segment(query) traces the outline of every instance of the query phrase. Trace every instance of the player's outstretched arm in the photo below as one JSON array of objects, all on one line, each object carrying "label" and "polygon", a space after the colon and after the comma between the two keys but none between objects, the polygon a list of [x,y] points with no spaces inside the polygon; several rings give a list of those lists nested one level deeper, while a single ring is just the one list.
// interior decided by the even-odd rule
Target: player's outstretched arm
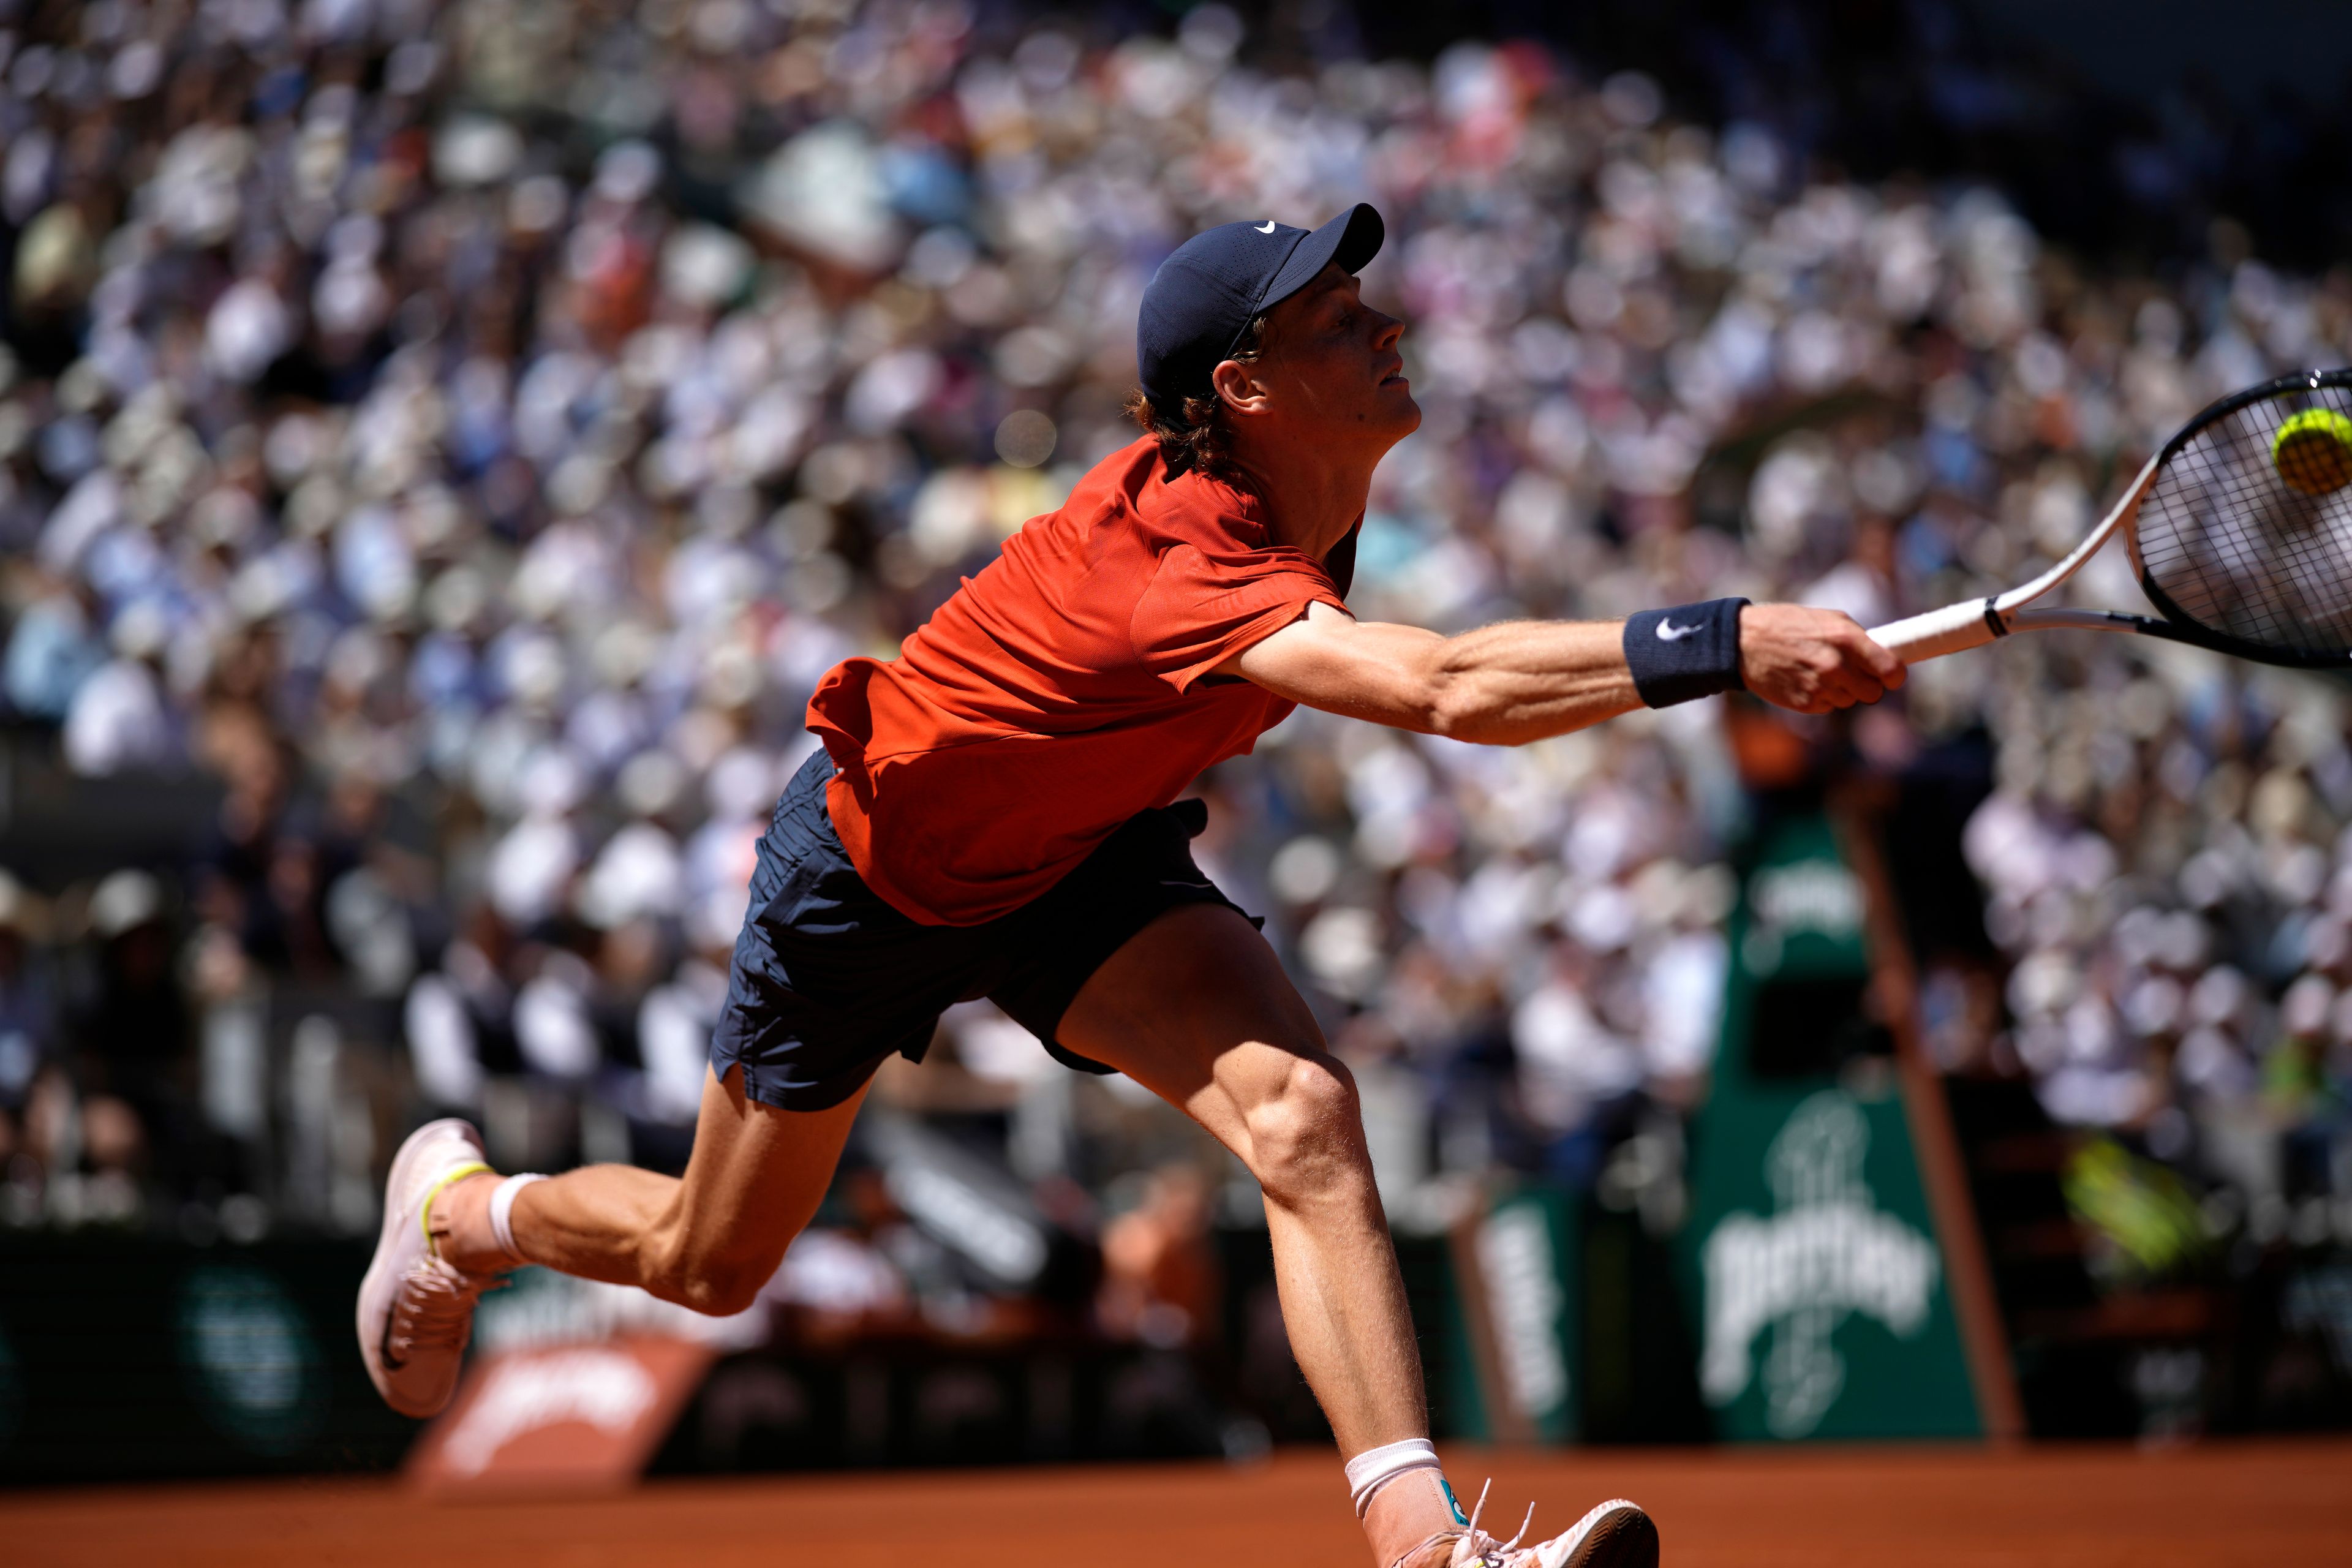
[{"label": "player's outstretched arm", "polygon": [[[1360,622],[1327,604],[1316,604],[1306,616],[1225,661],[1216,673],[1239,675],[1292,701],[1391,726],[1483,743],[1517,744],[1582,728],[1643,705],[1624,654],[1622,622],[1504,622],[1450,637],[1403,625]],[[1904,679],[1904,666],[1841,612],[1769,604],[1742,609],[1738,625],[1740,668],[1747,689],[1781,707],[1815,714],[1874,700]]]}]

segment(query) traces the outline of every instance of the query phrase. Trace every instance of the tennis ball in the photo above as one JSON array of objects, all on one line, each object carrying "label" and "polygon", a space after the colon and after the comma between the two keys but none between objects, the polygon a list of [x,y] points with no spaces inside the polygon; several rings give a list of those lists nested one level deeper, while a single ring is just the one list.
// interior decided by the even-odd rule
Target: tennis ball
[{"label": "tennis ball", "polygon": [[2352,483],[2352,419],[2332,409],[2312,408],[2294,415],[2280,426],[2272,442],[2272,457],[2282,481],[2299,492],[2315,496],[2330,494]]}]

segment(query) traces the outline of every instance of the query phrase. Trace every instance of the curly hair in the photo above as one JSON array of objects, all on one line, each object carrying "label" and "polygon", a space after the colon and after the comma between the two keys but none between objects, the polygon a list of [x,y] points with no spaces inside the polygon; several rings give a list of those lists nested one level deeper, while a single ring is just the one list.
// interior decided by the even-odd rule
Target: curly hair
[{"label": "curly hair", "polygon": [[[1123,408],[1144,432],[1156,439],[1171,477],[1192,469],[1230,482],[1236,475],[1229,454],[1229,429],[1221,399],[1213,395],[1183,398],[1180,410],[1162,409],[1139,387],[1129,393]],[[1247,322],[1225,359],[1244,364],[1256,363],[1264,352],[1267,315],[1261,313]]]}]

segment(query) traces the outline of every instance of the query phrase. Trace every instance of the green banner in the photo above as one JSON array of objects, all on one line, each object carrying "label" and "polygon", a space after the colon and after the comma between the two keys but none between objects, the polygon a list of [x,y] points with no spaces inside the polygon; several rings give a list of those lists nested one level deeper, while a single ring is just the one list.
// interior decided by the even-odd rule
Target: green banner
[{"label": "green banner", "polygon": [[1444,1381],[1455,1391],[1448,1433],[1483,1441],[1566,1443],[1579,1436],[1582,1332],[1580,1311],[1580,1209],[1570,1193],[1529,1186],[1500,1196],[1454,1237],[1454,1284],[1444,1318]]},{"label": "green banner", "polygon": [[24,1233],[0,1237],[0,1485],[388,1468],[404,1450],[416,1426],[389,1410],[370,1384],[352,1341],[352,1302],[370,1256],[366,1242],[275,1239],[247,1246],[205,1246],[94,1230],[69,1234]]},{"label": "green banner", "polygon": [[1824,818],[1808,816],[1780,824],[1757,845],[1729,931],[1733,960],[1711,1096],[1691,1129],[1692,1219],[1685,1230],[1685,1266],[1698,1321],[1699,1386],[1723,1436],[1747,1440],[1977,1436],[1981,1427],[1906,1120],[1869,1012],[1863,892]]}]

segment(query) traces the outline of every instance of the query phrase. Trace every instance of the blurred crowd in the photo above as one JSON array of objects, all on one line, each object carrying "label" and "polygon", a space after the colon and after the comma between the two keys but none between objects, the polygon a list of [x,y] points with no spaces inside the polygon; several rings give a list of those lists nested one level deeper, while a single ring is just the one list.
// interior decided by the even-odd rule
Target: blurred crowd
[{"label": "blurred crowd", "polygon": [[[293,1218],[355,1231],[373,1224],[373,1165],[425,1110],[480,1117],[502,1163],[678,1157],[760,831],[798,760],[806,696],[839,658],[888,651],[1014,530],[1124,442],[1136,300],[1160,257],[1202,226],[1265,215],[1305,225],[1370,199],[1389,224],[1366,293],[1399,315],[1424,426],[1381,468],[1361,538],[1356,612],[1453,630],[1511,616],[1606,616],[1722,594],[1810,599],[1874,623],[2015,583],[2076,540],[2126,470],[2206,400],[2286,368],[2352,360],[2352,275],[2273,271],[2230,226],[2162,278],[2104,272],[2047,249],[1994,191],[1921,183],[1855,184],[1801,163],[1759,125],[1677,123],[1647,77],[1592,78],[1538,45],[1457,43],[1429,63],[1338,57],[1268,72],[1223,6],[1124,38],[982,16],[960,0],[673,0],[522,6],[484,0],[9,0],[0,11],[0,222],[7,294],[0,380],[0,689],[9,721],[86,779],[177,777],[206,796],[207,833],[180,859],[46,888],[0,880],[0,1222],[152,1217],[236,1232]],[[2284,1225],[2300,1197],[2351,1194],[2352,754],[2337,687],[2140,641],[2062,633],[1920,667],[1906,693],[1850,722],[1785,725],[1809,765],[1894,779],[1975,739],[1995,760],[1964,845],[1980,883],[1926,894],[1983,913],[1989,954],[1928,972],[1928,1040],[1953,1070],[2025,1073],[2060,1122],[2111,1129]],[[1755,763],[1712,700],[1512,751],[1423,740],[1303,711],[1212,777],[1202,863],[1279,942],[1360,1079],[1384,1191],[1401,1225],[1444,1225],[1465,1182],[1498,1164],[1584,1184],[1672,1184],[1674,1128],[1702,1091],[1725,981],[1734,854],[1757,809]],[[885,1072],[880,1097],[937,1118],[1001,1118],[1010,1168],[1131,1212],[1127,1320],[1148,1324],[1171,1219],[1217,1206],[1170,1173],[1202,1155],[1119,1085],[1071,1079],[987,1007],[959,1009],[921,1073]],[[2115,552],[2078,580],[2081,603],[2138,602]]]}]

